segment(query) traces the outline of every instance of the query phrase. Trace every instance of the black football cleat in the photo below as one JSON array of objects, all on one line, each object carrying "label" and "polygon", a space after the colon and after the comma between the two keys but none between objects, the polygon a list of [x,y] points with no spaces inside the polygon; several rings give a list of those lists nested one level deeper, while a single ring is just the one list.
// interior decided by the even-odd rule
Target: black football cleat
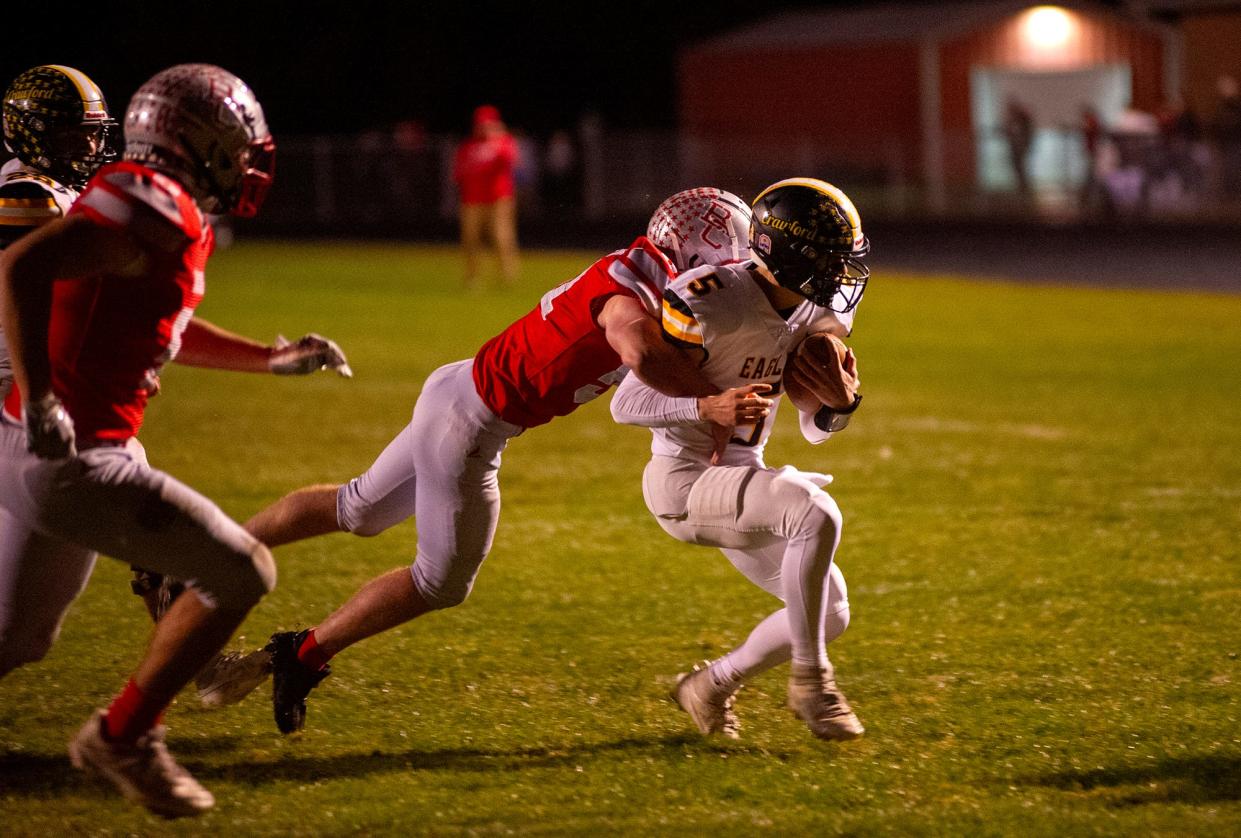
[{"label": "black football cleat", "polygon": [[273,685],[272,700],[276,725],[281,732],[287,734],[300,730],[304,727],[306,712],[306,699],[310,691],[331,673],[330,666],[325,666],[317,671],[310,671],[298,658],[297,652],[309,630],[298,632],[280,632],[272,635],[270,641],[265,648],[271,655],[271,668]]}]

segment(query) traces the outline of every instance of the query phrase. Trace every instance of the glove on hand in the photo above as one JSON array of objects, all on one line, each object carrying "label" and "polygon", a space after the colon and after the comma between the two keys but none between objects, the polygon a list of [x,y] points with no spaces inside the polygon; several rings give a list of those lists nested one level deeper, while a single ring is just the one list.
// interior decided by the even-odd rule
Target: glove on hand
[{"label": "glove on hand", "polygon": [[76,452],[74,427],[72,419],[64,408],[60,400],[53,394],[49,393],[40,400],[28,403],[25,407],[27,449],[40,458],[52,460],[75,456]]},{"label": "glove on hand", "polygon": [[305,375],[320,370],[329,369],[346,378],[352,378],[353,374],[344,354],[335,342],[316,334],[311,333],[291,343],[282,336],[278,336],[268,361],[269,369],[276,375]]}]

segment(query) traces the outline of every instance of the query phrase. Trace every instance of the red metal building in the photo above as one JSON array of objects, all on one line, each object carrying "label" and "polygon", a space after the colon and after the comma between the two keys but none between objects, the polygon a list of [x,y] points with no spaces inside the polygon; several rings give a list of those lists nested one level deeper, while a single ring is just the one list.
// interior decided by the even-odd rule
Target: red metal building
[{"label": "red metal building", "polygon": [[1074,2],[1053,6],[1001,1],[932,4],[874,4],[854,9],[792,12],[685,49],[678,58],[680,128],[709,170],[734,172],[747,185],[789,173],[832,172],[840,183],[906,184],[923,192],[931,207],[942,207],[959,193],[1011,187],[1001,126],[1006,103],[1019,99],[1033,116],[1036,130],[1032,168],[1036,180],[1081,179],[1084,162],[1079,129],[1087,106],[1112,121],[1129,108],[1153,112],[1181,90],[1179,36],[1173,28],[1113,7]]}]

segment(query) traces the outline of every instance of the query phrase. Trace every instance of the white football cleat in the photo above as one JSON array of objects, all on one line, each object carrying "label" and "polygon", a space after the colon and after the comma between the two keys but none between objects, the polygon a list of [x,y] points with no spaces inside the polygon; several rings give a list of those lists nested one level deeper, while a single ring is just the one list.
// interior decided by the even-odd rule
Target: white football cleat
[{"label": "white football cleat", "polygon": [[836,684],[832,667],[809,666],[793,664],[788,687],[788,707],[806,723],[812,734],[821,739],[839,741],[855,739],[863,735],[864,728]]},{"label": "white football cleat", "polygon": [[234,651],[219,654],[194,677],[199,699],[204,707],[218,707],[238,703],[271,675],[271,654],[265,649],[259,649],[249,653]]},{"label": "white football cleat", "polygon": [[155,814],[170,818],[198,815],[214,807],[214,796],[173,759],[164,742],[165,727],[158,726],[142,736],[134,743],[110,742],[103,737],[104,712],[97,709],[69,745],[69,756],[74,767],[111,782],[129,801],[142,805]]},{"label": "white football cleat", "polygon": [[695,665],[691,673],[679,673],[671,697],[689,715],[700,732],[706,736],[717,734],[733,739],[740,739],[739,722],[734,711],[735,692],[725,692],[713,683],[706,664]]}]

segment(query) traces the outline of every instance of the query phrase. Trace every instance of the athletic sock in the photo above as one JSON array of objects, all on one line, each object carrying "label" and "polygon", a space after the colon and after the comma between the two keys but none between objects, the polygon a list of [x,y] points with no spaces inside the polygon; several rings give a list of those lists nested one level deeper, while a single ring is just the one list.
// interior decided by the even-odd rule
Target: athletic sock
[{"label": "athletic sock", "polygon": [[730,693],[738,687],[742,680],[742,673],[738,671],[731,659],[731,653],[726,655],[711,662],[708,666],[708,673],[713,685],[717,688]]},{"label": "athletic sock", "polygon": [[133,742],[161,722],[164,706],[156,706],[145,695],[131,678],[121,692],[117,695],[109,706],[104,716],[104,736],[111,741]]},{"label": "athletic sock", "polygon": [[315,629],[310,629],[307,633],[298,649],[297,655],[299,660],[309,671],[316,672],[323,669],[333,656],[318,644]]}]

